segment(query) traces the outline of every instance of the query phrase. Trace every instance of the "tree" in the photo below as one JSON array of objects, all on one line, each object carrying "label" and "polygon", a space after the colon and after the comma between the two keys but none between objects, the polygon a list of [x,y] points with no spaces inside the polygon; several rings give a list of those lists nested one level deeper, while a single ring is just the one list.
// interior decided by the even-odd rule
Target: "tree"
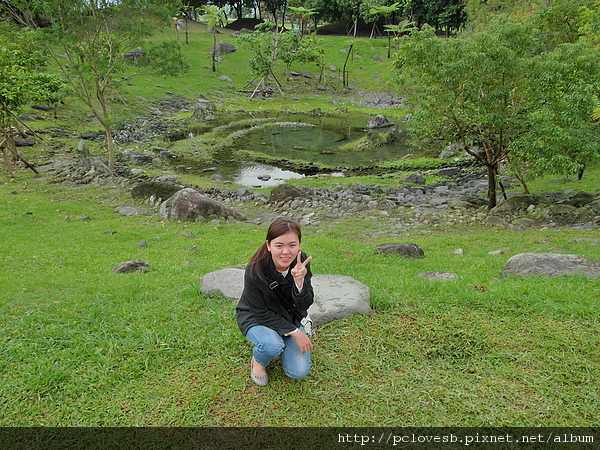
[{"label": "tree", "polygon": [[216,70],[216,40],[217,26],[222,25],[224,18],[223,13],[226,7],[220,8],[214,5],[205,6],[201,9],[206,13],[201,17],[207,21],[207,27],[209,32],[212,32],[213,36],[212,66],[212,71],[215,72]]},{"label": "tree", "polygon": [[53,111],[54,119],[58,118],[57,106],[65,99],[68,92],[67,84],[63,78],[56,74],[40,73],[35,73],[30,79],[31,92],[30,96],[33,101],[44,103],[51,107]]},{"label": "tree", "polygon": [[[407,20],[402,20],[399,24],[395,25],[384,25],[385,30],[389,33],[393,33],[397,39],[401,37],[405,33],[410,30],[414,28],[415,22],[410,22]],[[388,58],[390,57],[391,49],[391,36],[389,36],[388,41]]]},{"label": "tree", "polygon": [[[581,161],[581,157],[592,157],[591,149],[596,145],[598,129],[590,126],[592,121],[593,99],[598,93],[597,64],[589,47],[563,47],[555,52],[542,52],[539,41],[539,32],[529,25],[504,20],[491,24],[488,31],[475,34],[470,38],[444,39],[436,37],[433,29],[427,28],[404,39],[394,61],[399,70],[398,83],[409,96],[409,102],[415,110],[409,129],[415,138],[412,145],[421,145],[425,141],[441,143],[461,142],[468,153],[488,170],[488,210],[496,205],[497,178],[500,166],[510,157],[513,161],[528,158],[530,162],[535,159],[538,167],[568,170]],[[564,159],[549,163],[553,154],[566,148],[574,150],[566,163]],[[542,143],[552,141],[552,150]],[[553,70],[554,65],[560,66],[561,70]],[[532,145],[537,142],[538,153]]]},{"label": "tree", "polygon": [[391,24],[391,19],[396,11],[400,10],[400,4],[397,2],[389,6],[384,5],[382,6],[373,6],[369,8],[368,17],[373,23],[373,28],[371,34],[371,39],[373,36],[377,19],[383,18],[387,25]]},{"label": "tree", "polygon": [[543,30],[543,39],[550,48],[562,43],[569,42],[585,41],[596,45],[600,44],[600,1],[596,0],[555,0],[552,2],[541,6],[532,17],[534,25]]},{"label": "tree", "polygon": [[[87,106],[105,130],[109,169],[114,171],[114,141],[111,127],[112,123],[110,100],[116,84],[115,75],[123,71],[126,66],[125,53],[141,44],[142,40],[150,35],[157,25],[168,23],[181,4],[178,0],[12,0],[11,4],[20,11],[20,17],[29,28],[43,35],[41,42],[47,54],[51,57],[76,96]],[[43,17],[49,27],[41,27],[36,17]]]},{"label": "tree", "polygon": [[17,153],[13,135],[13,128],[18,128],[18,119],[16,114],[28,101],[39,99],[52,104],[61,100],[61,80],[55,76],[49,76],[36,72],[46,65],[46,59],[30,34],[21,33],[11,28],[10,30],[2,30],[10,34],[10,39],[0,33],[0,144],[8,176],[13,175],[8,153],[12,153],[13,157],[21,160],[36,173],[35,168],[28,163]]},{"label": "tree", "polygon": [[307,36],[297,35],[296,39],[290,39],[286,46],[290,47],[290,52],[282,52],[282,61],[286,63],[288,75],[290,71],[290,67],[293,62],[310,63],[317,65],[319,69],[319,83],[323,82],[323,76],[325,68],[325,56],[324,51],[320,44],[322,41],[313,34]]},{"label": "tree", "polygon": [[189,70],[189,65],[185,59],[180,46],[178,42],[172,41],[166,41],[158,43],[150,43],[147,52],[146,58],[140,58],[133,63],[149,69],[161,75],[168,76],[176,76]]},{"label": "tree", "polygon": [[299,29],[301,30],[301,34],[305,34],[306,26],[309,17],[313,15],[317,14],[317,11],[313,9],[309,9],[304,7],[294,7],[290,6],[289,9],[297,16],[299,24]]},{"label": "tree", "polygon": [[[284,10],[287,6],[287,0],[265,0],[262,2],[264,6],[268,12],[270,12],[273,18],[275,25],[275,29],[277,30],[279,29],[278,16],[279,11]],[[283,22],[282,25],[283,27]]]},{"label": "tree", "polygon": [[407,20],[402,20],[399,24],[395,25],[385,25],[385,30],[394,34],[396,38],[400,38],[404,34],[413,29],[415,25],[415,22],[410,22]]},{"label": "tree", "polygon": [[253,56],[249,61],[251,69],[256,75],[255,79],[261,77],[252,95],[251,99],[260,89],[265,94],[269,89],[269,77],[273,78],[281,95],[285,96],[274,72],[275,65],[281,61],[286,63],[289,67],[292,62],[298,60],[318,63],[322,69],[323,63],[323,52],[319,49],[317,39],[311,36],[302,36],[298,30],[280,33],[274,32],[275,24],[266,22],[257,27],[254,33],[240,36],[240,44],[252,50]]},{"label": "tree", "polygon": [[587,43],[572,43],[561,44],[552,51],[538,55],[530,60],[528,92],[530,103],[536,106],[528,111],[527,119],[532,125],[530,129],[516,140],[512,149],[515,160],[525,164],[529,171],[536,175],[546,172],[578,175],[580,180],[583,176],[586,165],[600,159],[600,123],[594,119],[600,88],[600,64],[596,53]]}]

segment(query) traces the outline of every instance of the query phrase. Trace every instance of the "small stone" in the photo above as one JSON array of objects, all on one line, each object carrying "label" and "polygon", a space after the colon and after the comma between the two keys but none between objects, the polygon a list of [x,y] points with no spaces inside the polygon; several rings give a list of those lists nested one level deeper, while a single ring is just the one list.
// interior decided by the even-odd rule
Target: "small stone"
[{"label": "small stone", "polygon": [[498,256],[496,255],[501,255],[508,251],[510,251],[510,249],[511,248],[507,247],[505,248],[504,248],[488,252],[489,255]]},{"label": "small stone", "polygon": [[427,279],[436,280],[447,280],[458,279],[459,277],[457,274],[448,272],[434,271],[429,271],[431,272],[427,272],[418,274],[418,277]]},{"label": "small stone", "polygon": [[144,272],[150,270],[151,266],[145,262],[141,260],[130,260],[132,261],[127,261],[119,264],[113,268],[113,272],[118,273],[125,273]]}]

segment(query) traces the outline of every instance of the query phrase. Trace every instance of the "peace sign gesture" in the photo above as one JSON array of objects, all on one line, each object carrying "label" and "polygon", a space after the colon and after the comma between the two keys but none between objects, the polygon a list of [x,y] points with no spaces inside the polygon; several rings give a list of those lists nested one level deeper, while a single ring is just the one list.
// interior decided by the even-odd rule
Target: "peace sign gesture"
[{"label": "peace sign gesture", "polygon": [[304,278],[307,272],[307,268],[306,267],[309,262],[312,258],[312,256],[307,258],[303,263],[301,260],[301,253],[302,252],[298,251],[297,258],[297,262],[295,266],[291,269],[291,273],[295,280],[297,286],[301,291],[303,284]]}]

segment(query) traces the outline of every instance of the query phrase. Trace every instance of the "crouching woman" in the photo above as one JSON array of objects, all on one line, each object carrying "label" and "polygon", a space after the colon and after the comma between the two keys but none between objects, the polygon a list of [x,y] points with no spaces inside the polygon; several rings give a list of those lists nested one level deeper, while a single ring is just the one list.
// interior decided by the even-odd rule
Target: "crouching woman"
[{"label": "crouching woman", "polygon": [[314,299],[314,294],[311,282],[310,257],[300,250],[301,242],[301,229],[298,223],[290,219],[281,218],[274,221],[268,228],[266,240],[251,258],[244,275],[244,289],[236,310],[236,321],[243,335],[254,345],[250,368],[251,379],[259,386],[266,386],[268,382],[267,367],[273,359],[279,357],[285,374],[293,379],[302,379],[308,374],[310,367],[310,356],[313,346],[301,323]]}]

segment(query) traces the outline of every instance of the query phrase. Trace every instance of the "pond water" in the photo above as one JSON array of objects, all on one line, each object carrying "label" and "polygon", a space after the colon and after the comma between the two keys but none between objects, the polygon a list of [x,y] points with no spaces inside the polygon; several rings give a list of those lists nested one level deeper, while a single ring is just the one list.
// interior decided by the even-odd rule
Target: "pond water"
[{"label": "pond water", "polygon": [[[246,127],[240,137],[234,140],[231,150],[221,150],[216,161],[211,162],[210,170],[192,163],[187,169],[194,172],[198,171],[215,172],[225,180],[249,187],[268,187],[283,183],[289,179],[300,178],[305,175],[271,165],[240,160],[235,157],[235,150],[243,150],[283,160],[293,160],[349,170],[363,166],[371,166],[383,161],[396,160],[408,153],[402,127],[396,126],[382,130],[395,132],[397,139],[393,142],[365,151],[339,151],[339,146],[353,142],[367,135],[365,127],[371,117],[365,116],[338,117],[281,114],[269,116],[274,122]],[[182,161],[178,161],[178,168],[182,168]],[[192,129],[191,136],[196,136]]]},{"label": "pond water", "polygon": [[247,134],[236,143],[237,148],[263,153],[273,157],[311,162],[336,167],[349,167],[368,166],[381,161],[399,159],[408,152],[402,133],[402,129],[394,126],[390,130],[398,135],[396,141],[367,151],[345,152],[336,151],[338,147],[358,140],[367,134],[365,127],[370,117],[365,116],[350,118],[331,117],[327,116],[313,117],[289,115],[281,118],[276,122],[282,126],[259,128],[255,131]]},{"label": "pond water", "polygon": [[247,162],[243,162],[233,177],[233,182],[246,187],[269,187],[284,183],[288,180],[292,179],[303,178],[304,175],[291,171],[281,169],[270,165]]}]

